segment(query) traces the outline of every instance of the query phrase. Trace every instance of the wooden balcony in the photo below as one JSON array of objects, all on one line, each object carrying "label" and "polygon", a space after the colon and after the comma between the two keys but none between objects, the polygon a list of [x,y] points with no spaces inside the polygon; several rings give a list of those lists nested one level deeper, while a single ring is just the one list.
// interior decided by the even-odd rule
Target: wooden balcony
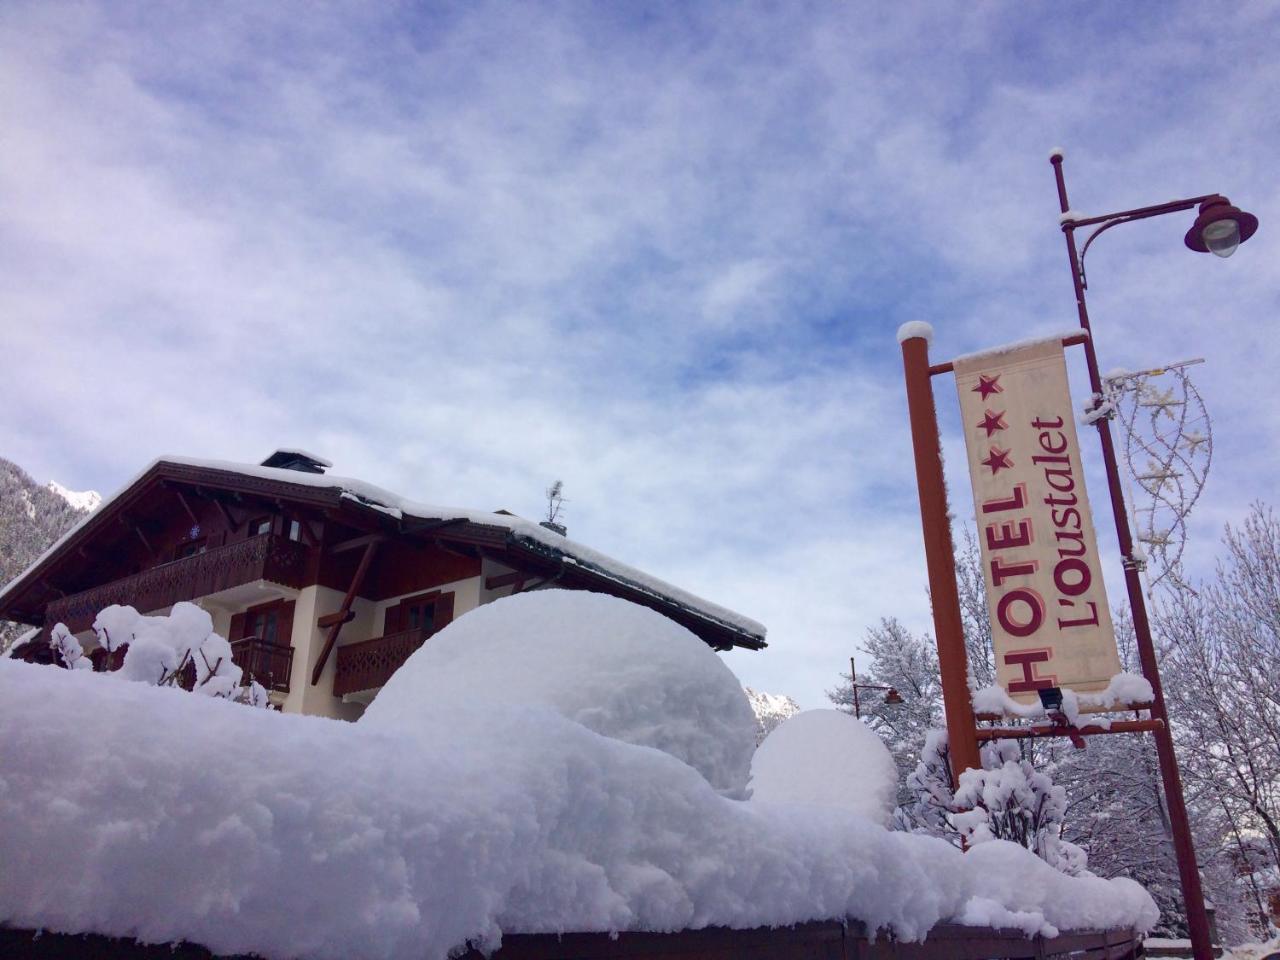
[{"label": "wooden balcony", "polygon": [[290,677],[294,651],[292,646],[275,644],[258,637],[249,637],[231,642],[233,662],[243,670],[245,681],[255,680],[268,690],[286,693],[290,690]]},{"label": "wooden balcony", "polygon": [[264,580],[296,588],[303,586],[308,548],[298,542],[270,534],[264,534],[161,565],[103,585],[58,599],[47,606],[45,620],[46,628],[63,621],[73,633],[88,629],[100,610],[112,604],[130,605],[143,612],[164,608],[180,601],[189,601],[255,580]]},{"label": "wooden balcony", "polygon": [[385,684],[399,667],[421,646],[428,636],[420,629],[390,634],[369,640],[338,647],[333,691],[336,696],[377,688]]}]

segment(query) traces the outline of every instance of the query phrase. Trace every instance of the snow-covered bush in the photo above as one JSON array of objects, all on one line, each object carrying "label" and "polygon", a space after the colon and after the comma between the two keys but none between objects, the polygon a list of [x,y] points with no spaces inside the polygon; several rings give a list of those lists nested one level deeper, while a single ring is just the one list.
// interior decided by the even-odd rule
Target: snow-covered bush
[{"label": "snow-covered bush", "polygon": [[603,736],[663,751],[694,767],[717,789],[729,796],[744,797],[755,743],[755,719],[739,681],[712,650],[688,630],[652,610],[607,595],[565,590],[542,590],[502,599],[474,610],[436,634],[395,673],[359,722],[364,725],[398,729],[438,722],[441,704],[455,707],[545,706]]},{"label": "snow-covered bush", "polygon": [[[225,698],[261,707],[269,706],[267,692],[256,680],[242,687],[243,671],[233,662],[231,646],[225,638],[214,632],[211,618],[206,611],[192,603],[180,602],[173,606],[167,616],[144,616],[131,606],[112,605],[100,611],[92,626],[100,648],[107,654],[99,662],[109,666],[113,656],[123,652],[123,661],[115,675],[124,679],[162,686],[178,686],[206,696]],[[84,661],[69,659],[81,646],[60,622],[53,630],[54,642],[70,667]]]},{"label": "snow-covered bush", "polygon": [[953,790],[946,731],[934,730],[928,735],[920,764],[908,778],[908,786],[915,796],[912,803],[898,810],[894,821],[899,828],[943,837],[958,846],[962,839],[970,847],[993,840],[1007,840],[1027,848],[1061,872],[1074,876],[1087,873],[1087,855],[1082,848],[1061,838],[1066,806],[1065,790],[1031,765],[1015,740],[986,742],[981,749],[982,770],[964,770],[959,777],[959,790]]},{"label": "snow-covered bush", "polygon": [[888,823],[897,793],[897,767],[885,743],[862,722],[839,710],[808,710],[792,716],[775,728],[756,751],[750,771],[753,801],[814,803],[848,808],[882,825]]}]

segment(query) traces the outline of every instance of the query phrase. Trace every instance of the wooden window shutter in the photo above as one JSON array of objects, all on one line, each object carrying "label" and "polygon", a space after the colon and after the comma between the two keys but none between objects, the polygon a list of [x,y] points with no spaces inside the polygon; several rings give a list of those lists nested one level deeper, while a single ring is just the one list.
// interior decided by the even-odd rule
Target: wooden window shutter
[{"label": "wooden window shutter", "polygon": [[396,605],[387,608],[385,612],[384,629],[384,635],[388,635],[399,632],[401,628],[400,626],[401,610],[400,606]]},{"label": "wooden window shutter", "polygon": [[434,607],[433,632],[437,632],[450,623],[453,619],[454,605],[454,593],[444,593],[435,600]]},{"label": "wooden window shutter", "polygon": [[295,601],[286,601],[281,603],[278,615],[277,638],[277,644],[281,646],[292,646],[292,631],[294,615]]},{"label": "wooden window shutter", "polygon": [[245,613],[237,613],[232,616],[230,623],[228,640],[233,641],[241,639],[245,636],[245,627],[246,617]]}]

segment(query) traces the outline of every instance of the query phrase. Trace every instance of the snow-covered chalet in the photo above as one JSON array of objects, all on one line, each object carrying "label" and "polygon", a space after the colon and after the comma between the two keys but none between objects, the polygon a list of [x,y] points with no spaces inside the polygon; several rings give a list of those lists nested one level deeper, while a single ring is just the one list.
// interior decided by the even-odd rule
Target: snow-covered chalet
[{"label": "snow-covered chalet", "polygon": [[520,591],[552,586],[606,593],[652,608],[684,626],[716,650],[765,647],[763,626],[568,539],[561,531],[508,514],[438,507],[409,501],[364,482],[327,475],[328,461],[304,452],[283,450],[256,465],[163,457],[78,525],[0,593],[0,617],[42,628],[43,637],[60,621],[93,650],[92,624],[98,612],[111,604],[127,604],[145,613],[162,613],[179,601],[194,601],[212,615],[215,630],[230,639],[236,663],[270,690],[273,701],[285,711],[355,720],[399,666],[436,631],[476,607]]}]

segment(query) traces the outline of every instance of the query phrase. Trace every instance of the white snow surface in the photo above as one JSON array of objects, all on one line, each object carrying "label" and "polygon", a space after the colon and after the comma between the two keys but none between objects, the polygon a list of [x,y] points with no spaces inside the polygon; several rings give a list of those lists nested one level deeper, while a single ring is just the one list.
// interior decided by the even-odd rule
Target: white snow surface
[{"label": "white snow surface", "polygon": [[897,340],[900,344],[909,339],[922,338],[931,343],[933,339],[934,331],[932,325],[923,321],[909,321],[902,324],[897,330]]},{"label": "white snow surface", "polygon": [[54,481],[50,481],[47,485],[48,489],[60,496],[73,507],[80,510],[93,511],[97,509],[103,501],[103,496],[96,491],[73,491]]},{"label": "white snow surface", "polygon": [[[151,944],[188,940],[222,953],[254,952],[266,958],[410,958],[439,960],[468,942],[491,950],[506,932],[674,930],[720,925],[744,928],[848,917],[918,940],[938,921],[984,922],[1001,908],[1020,915],[1027,928],[1152,927],[1157,915],[1151,898],[1131,881],[1066,877],[1018,846],[995,840],[962,854],[938,838],[891,832],[842,806],[726,798],[697,770],[666,752],[603,735],[566,716],[555,675],[579,640],[548,641],[542,689],[531,679],[505,697],[492,691],[438,700],[429,679],[430,648],[445,630],[412,657],[391,703],[357,724],[260,710],[171,688],[117,681],[96,673],[0,661],[0,802],[6,815],[0,842],[0,925],[136,937]],[[501,646],[480,642],[469,655],[459,646],[446,666],[456,677],[479,676]],[[502,601],[460,618],[451,630],[487,609],[507,611],[488,628],[516,634],[535,615],[526,603]],[[616,685],[651,682],[628,668],[635,652],[625,641],[612,644]],[[589,619],[631,620],[584,597]],[[678,659],[658,642],[653,659]]]},{"label": "white snow surface", "polygon": [[698,770],[714,788],[729,796],[743,798],[755,748],[756,719],[739,682],[720,657],[690,631],[655,611],[604,594],[552,589],[520,594],[481,606],[431,637],[391,678],[362,717],[361,724],[386,729],[424,728],[437,720],[439,708],[482,709],[513,705],[546,707],[600,735],[665,752]]},{"label": "white snow surface", "polygon": [[[431,505],[411,500],[361,480],[232,462],[166,455],[156,459],[104,502],[104,506],[122,495],[159,463],[196,467],[305,486],[340,490],[343,496],[396,518],[409,517],[420,519],[466,520],[474,523],[506,528],[520,538],[548,546],[588,569],[658,597],[681,604],[702,615],[763,639],[767,629],[759,622],[693,594],[584,545],[517,516],[459,508]],[[54,553],[88,521],[88,517],[68,532],[33,562],[29,570],[43,562]],[[0,594],[6,593],[26,575],[26,571],[0,589]]]},{"label": "white snow surface", "polygon": [[987,349],[957,356],[951,361],[956,364],[997,356],[1028,347],[1048,342],[1061,342],[1071,337],[1083,334],[1087,336],[1088,332],[1078,328],[1072,328],[1062,332],[1028,338]]},{"label": "white snow surface", "polygon": [[840,710],[824,709],[799,712],[776,727],[758,748],[751,764],[752,800],[760,802],[810,803],[844,808],[886,827],[896,802],[898,779],[896,763],[881,738],[859,720]]}]

